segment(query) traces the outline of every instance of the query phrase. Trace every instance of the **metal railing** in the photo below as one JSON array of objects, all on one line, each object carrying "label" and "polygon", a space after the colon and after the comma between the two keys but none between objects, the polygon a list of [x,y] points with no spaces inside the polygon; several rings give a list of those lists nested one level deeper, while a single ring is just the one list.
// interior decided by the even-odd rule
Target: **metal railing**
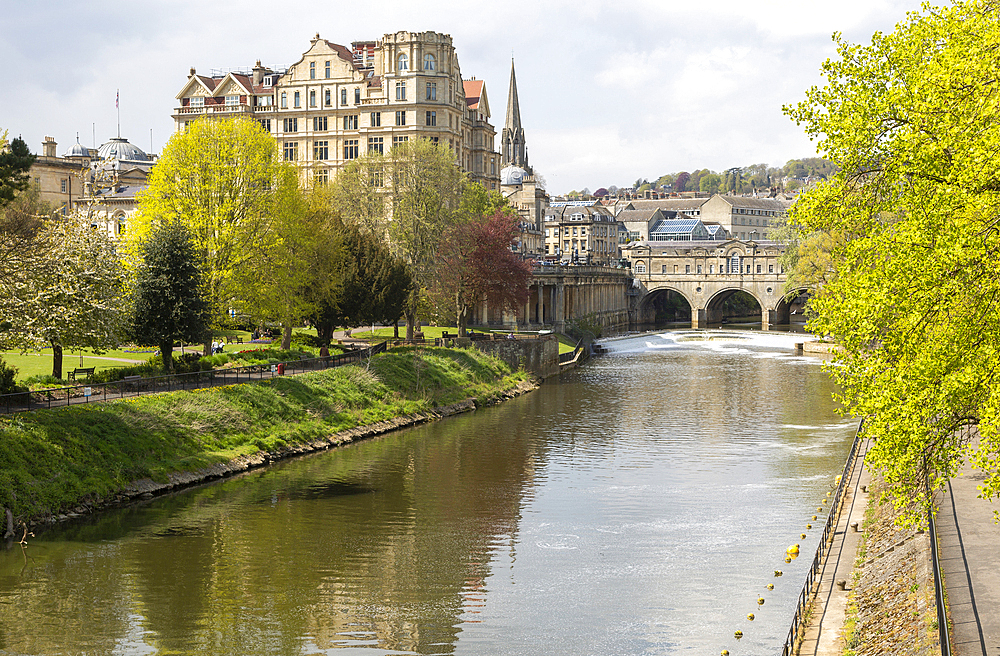
[{"label": "metal railing", "polygon": [[792,656],[798,638],[805,627],[804,618],[809,605],[816,591],[817,577],[820,572],[833,541],[833,537],[840,519],[844,492],[853,475],[859,449],[864,421],[862,420],[859,425],[838,486],[831,503],[830,510],[815,556],[798,599],[791,626],[782,650],[782,656]]},{"label": "metal railing", "polygon": [[187,373],[144,377],[140,376],[130,376],[123,379],[104,383],[86,383],[58,388],[52,388],[35,391],[0,395],[0,414],[4,414],[129,398],[163,392],[199,389],[246,383],[278,376],[337,367],[362,361],[387,350],[387,343],[383,342],[366,348],[347,351],[337,355]]}]

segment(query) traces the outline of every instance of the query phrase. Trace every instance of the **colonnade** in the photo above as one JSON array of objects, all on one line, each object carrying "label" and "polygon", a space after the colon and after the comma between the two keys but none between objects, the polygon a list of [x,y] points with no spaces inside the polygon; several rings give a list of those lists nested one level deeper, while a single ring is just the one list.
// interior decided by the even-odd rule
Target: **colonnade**
[{"label": "colonnade", "polygon": [[481,325],[486,321],[494,325],[501,324],[508,328],[536,329],[547,328],[563,333],[568,322],[586,317],[603,327],[628,326],[628,300],[626,292],[632,282],[625,269],[599,266],[544,266],[536,270],[529,286],[529,299],[517,312],[505,312],[501,315],[484,304],[475,310],[473,321]]}]

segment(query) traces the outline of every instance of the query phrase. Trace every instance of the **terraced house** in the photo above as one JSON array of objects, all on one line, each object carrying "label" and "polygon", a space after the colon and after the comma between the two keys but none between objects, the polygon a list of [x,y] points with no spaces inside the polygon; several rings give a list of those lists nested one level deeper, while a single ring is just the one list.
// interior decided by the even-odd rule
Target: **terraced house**
[{"label": "terraced house", "polygon": [[193,67],[177,98],[179,102],[173,115],[177,131],[200,117],[252,116],[278,140],[284,158],[302,168],[304,181],[326,182],[348,162],[369,151],[386,153],[396,144],[423,137],[452,148],[459,166],[488,189],[499,189],[499,154],[494,151],[496,131],[490,122],[490,111],[485,82],[474,78],[464,81],[451,37],[442,33],[400,31],[375,41],[355,41],[349,48],[315,36],[301,58],[289,67],[263,67],[259,61],[251,69],[199,75]]}]

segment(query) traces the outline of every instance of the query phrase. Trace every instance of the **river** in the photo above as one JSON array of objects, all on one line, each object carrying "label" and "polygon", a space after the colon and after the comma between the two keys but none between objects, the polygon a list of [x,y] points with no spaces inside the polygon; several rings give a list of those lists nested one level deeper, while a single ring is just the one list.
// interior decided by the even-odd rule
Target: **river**
[{"label": "river", "polygon": [[[0,548],[0,654],[323,654],[373,656],[392,654],[601,655],[719,654],[766,654],[779,650],[826,514],[818,509],[848,453],[856,423],[836,416],[831,383],[816,359],[794,356],[792,344],[803,337],[759,332],[673,331],[608,341],[611,352],[527,395],[501,405],[296,460],[45,531],[26,547]],[[785,564],[785,548],[800,542],[803,556]]]}]

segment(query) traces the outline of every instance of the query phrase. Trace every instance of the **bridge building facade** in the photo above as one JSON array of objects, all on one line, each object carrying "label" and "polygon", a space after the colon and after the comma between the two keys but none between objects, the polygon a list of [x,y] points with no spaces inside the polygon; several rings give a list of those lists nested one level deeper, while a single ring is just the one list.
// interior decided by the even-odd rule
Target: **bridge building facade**
[{"label": "bridge building facade", "polygon": [[723,320],[723,303],[738,292],[748,293],[760,305],[762,328],[767,329],[773,325],[788,324],[793,307],[784,297],[786,277],[779,259],[785,248],[776,242],[758,242],[733,239],[724,241],[633,242],[622,248],[623,256],[631,262],[632,285],[628,292],[631,299],[631,316],[634,324],[650,324],[655,322],[654,299],[665,294],[677,294],[685,300],[690,308],[692,328],[703,328]]}]

